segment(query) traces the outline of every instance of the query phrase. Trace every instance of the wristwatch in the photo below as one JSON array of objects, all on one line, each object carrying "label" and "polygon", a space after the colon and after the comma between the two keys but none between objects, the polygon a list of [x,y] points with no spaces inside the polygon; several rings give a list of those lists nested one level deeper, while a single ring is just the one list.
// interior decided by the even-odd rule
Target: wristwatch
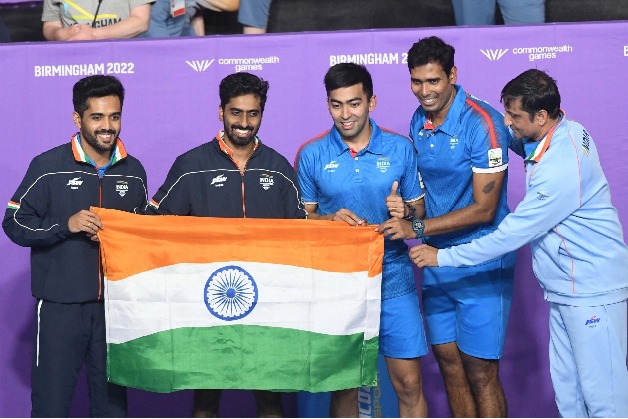
[{"label": "wristwatch", "polygon": [[416,235],[415,239],[419,239],[423,237],[424,225],[424,224],[423,220],[419,219],[414,219],[412,222],[412,227]]}]

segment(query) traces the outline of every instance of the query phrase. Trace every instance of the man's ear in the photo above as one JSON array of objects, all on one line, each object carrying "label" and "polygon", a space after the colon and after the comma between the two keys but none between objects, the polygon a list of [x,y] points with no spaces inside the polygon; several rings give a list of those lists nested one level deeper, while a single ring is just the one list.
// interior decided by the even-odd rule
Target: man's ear
[{"label": "man's ear", "polygon": [[453,67],[452,68],[449,76],[449,80],[450,84],[455,84],[457,81],[457,67],[455,66]]},{"label": "man's ear", "polygon": [[534,118],[535,122],[540,126],[543,126],[548,123],[549,119],[548,111],[544,110],[540,110],[535,113]]},{"label": "man's ear", "polygon": [[73,121],[76,127],[79,128],[80,131],[81,127],[81,116],[75,111],[73,114]]},{"label": "man's ear", "polygon": [[368,108],[369,112],[372,112],[375,108],[377,103],[377,99],[376,95],[373,95],[370,100],[369,103]]}]

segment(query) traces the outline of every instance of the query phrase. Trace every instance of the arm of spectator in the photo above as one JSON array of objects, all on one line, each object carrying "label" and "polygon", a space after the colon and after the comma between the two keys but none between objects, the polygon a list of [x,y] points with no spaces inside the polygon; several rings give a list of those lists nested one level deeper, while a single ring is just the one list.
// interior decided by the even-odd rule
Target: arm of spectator
[{"label": "arm of spectator", "polygon": [[69,26],[64,28],[61,21],[47,21],[43,23],[43,34],[45,39],[49,41],[66,41],[79,32],[81,28],[77,25]]},{"label": "arm of spectator", "polygon": [[241,0],[238,15],[238,22],[243,25],[243,34],[263,34],[267,32],[267,28],[272,0]]},{"label": "arm of spectator", "polygon": [[191,24],[196,36],[205,36],[205,26],[204,17],[202,12],[198,12],[191,20]]},{"label": "arm of spectator", "polygon": [[97,28],[93,28],[88,25],[80,25],[80,30],[67,40],[73,41],[78,40],[97,40],[121,38],[132,38],[148,30],[150,19],[150,4],[145,4],[133,8],[129,17],[114,24]]},{"label": "arm of spectator", "polygon": [[266,28],[258,28],[250,26],[244,26],[243,29],[243,34],[263,34],[267,33]]},{"label": "arm of spectator", "polygon": [[197,4],[198,4],[211,10],[219,12],[233,12],[238,10],[240,5],[240,0],[197,0]]}]

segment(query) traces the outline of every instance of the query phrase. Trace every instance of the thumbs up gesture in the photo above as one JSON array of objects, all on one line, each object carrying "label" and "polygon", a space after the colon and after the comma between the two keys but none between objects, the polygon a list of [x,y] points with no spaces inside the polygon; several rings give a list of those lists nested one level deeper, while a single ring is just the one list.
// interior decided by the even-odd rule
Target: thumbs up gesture
[{"label": "thumbs up gesture", "polygon": [[397,194],[398,186],[398,181],[394,181],[392,185],[390,194],[386,198],[386,204],[391,217],[396,218],[402,219],[405,214],[405,204],[402,197]]}]

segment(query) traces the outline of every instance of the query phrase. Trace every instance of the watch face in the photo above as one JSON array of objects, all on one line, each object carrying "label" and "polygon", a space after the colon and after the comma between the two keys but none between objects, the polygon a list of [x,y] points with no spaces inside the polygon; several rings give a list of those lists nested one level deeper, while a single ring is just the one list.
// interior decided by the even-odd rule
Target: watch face
[{"label": "watch face", "polygon": [[412,227],[416,234],[417,239],[422,237],[424,228],[424,224],[422,220],[416,219],[413,222]]}]

